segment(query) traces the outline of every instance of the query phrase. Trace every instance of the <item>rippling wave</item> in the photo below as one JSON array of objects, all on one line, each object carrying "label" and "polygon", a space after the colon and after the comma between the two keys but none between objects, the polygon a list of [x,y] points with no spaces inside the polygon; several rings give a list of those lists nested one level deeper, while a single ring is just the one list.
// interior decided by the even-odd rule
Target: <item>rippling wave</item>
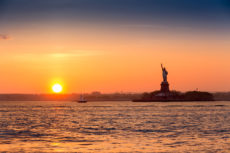
[{"label": "rippling wave", "polygon": [[220,102],[166,103],[143,103],[121,102],[94,102],[82,104],[71,102],[16,102],[0,102],[0,151],[3,152],[230,152],[230,103],[226,102]]}]

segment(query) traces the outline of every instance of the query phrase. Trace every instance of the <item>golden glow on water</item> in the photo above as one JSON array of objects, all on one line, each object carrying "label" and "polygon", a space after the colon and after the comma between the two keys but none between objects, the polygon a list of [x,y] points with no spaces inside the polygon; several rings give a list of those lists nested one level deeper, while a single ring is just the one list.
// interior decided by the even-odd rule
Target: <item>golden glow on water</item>
[{"label": "golden glow on water", "polygon": [[0,102],[0,128],[1,132],[0,143],[0,152],[94,152],[100,152],[104,153],[111,152],[201,152],[230,152],[230,136],[229,132],[230,122],[229,118],[230,106],[229,102],[215,102],[159,103],[143,103],[121,102],[95,102],[83,104],[72,102]]}]

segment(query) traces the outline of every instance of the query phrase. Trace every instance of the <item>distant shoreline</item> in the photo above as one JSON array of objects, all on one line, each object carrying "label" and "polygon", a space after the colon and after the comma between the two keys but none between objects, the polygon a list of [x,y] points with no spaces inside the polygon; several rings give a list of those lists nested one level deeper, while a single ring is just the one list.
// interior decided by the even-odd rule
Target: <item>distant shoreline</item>
[{"label": "distant shoreline", "polygon": [[[0,101],[74,101],[78,99],[80,94],[75,93],[73,94],[0,94]],[[143,93],[113,93],[109,94],[99,93],[92,93],[88,94],[84,94],[84,96],[87,100],[91,102],[102,101],[132,101],[132,100],[141,98],[141,97]],[[230,92],[216,92],[211,94],[214,96],[214,101],[230,101]]]},{"label": "distant shoreline", "polygon": [[189,91],[184,93],[177,91],[173,91],[165,90],[167,91],[158,90],[151,92],[147,93],[143,93],[141,97],[138,99],[134,99],[133,102],[169,102],[174,102],[181,101],[179,102],[196,101],[215,101],[213,94],[208,92],[196,91]]}]

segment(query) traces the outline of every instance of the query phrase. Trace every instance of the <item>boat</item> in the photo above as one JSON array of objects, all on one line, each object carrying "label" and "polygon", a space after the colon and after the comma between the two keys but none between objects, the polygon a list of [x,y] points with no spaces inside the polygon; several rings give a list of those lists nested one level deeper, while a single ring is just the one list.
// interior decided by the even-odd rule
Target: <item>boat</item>
[{"label": "boat", "polygon": [[84,99],[83,95],[80,95],[80,97],[78,101],[76,102],[81,103],[86,103],[87,101],[88,100]]}]

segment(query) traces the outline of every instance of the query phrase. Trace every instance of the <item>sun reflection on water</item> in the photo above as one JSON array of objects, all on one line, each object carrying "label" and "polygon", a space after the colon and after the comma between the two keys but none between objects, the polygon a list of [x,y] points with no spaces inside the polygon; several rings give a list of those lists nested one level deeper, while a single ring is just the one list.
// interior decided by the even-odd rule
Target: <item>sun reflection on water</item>
[{"label": "sun reflection on water", "polygon": [[81,104],[70,102],[2,102],[0,105],[0,132],[0,151],[20,152],[187,152],[191,152],[222,151],[230,151],[230,135],[229,131],[230,127],[230,120],[228,117],[230,114],[230,105],[226,102],[196,103],[142,103],[120,102],[98,102]]}]

